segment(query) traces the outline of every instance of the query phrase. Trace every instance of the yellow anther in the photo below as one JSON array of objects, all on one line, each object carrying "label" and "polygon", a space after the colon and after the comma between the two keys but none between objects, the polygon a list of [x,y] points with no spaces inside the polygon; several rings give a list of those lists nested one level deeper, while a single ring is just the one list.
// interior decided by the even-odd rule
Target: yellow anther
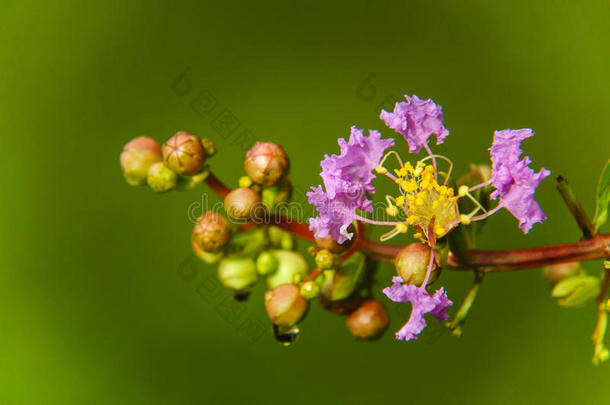
[{"label": "yellow anther", "polygon": [[413,172],[413,167],[410,162],[407,162],[404,166],[405,169],[409,172]]},{"label": "yellow anther", "polygon": [[397,223],[396,226],[396,230],[401,233],[406,233],[408,229],[408,226],[406,224],[402,223]]},{"label": "yellow anther", "polygon": [[448,196],[452,196],[454,195],[454,191],[453,188],[448,188],[447,190],[447,194]]},{"label": "yellow anther", "polygon": [[419,166],[414,170],[413,174],[415,177],[419,177],[423,170],[421,166],[417,165]]},{"label": "yellow anther", "polygon": [[422,237],[422,233],[418,233],[420,232],[416,233],[412,236],[415,238],[420,238]]},{"label": "yellow anther", "polygon": [[396,205],[399,207],[403,207],[405,203],[405,198],[404,196],[400,196],[396,198]]},{"label": "yellow anther", "polygon": [[449,202],[445,202],[442,207],[442,208],[446,209],[444,208],[448,208],[450,203]]},{"label": "yellow anther", "polygon": [[417,185],[415,181],[411,180],[407,181],[405,181],[401,182],[401,188],[406,192],[412,192],[416,190],[417,189]]},{"label": "yellow anther", "polygon": [[461,216],[460,214],[460,222],[465,225],[467,225],[471,223],[471,217],[467,215],[462,214]]},{"label": "yellow anther", "polygon": [[379,174],[384,174],[388,173],[388,170],[384,167],[380,166],[375,169],[375,171]]},{"label": "yellow anther", "polygon": [[432,209],[436,209],[438,207],[439,203],[438,199],[437,201],[436,199],[432,204]]},{"label": "yellow anther", "polygon": [[469,190],[469,187],[465,185],[463,185],[459,187],[458,192],[458,194],[461,198],[462,197],[468,194]]},{"label": "yellow anther", "polygon": [[415,221],[417,218],[416,216],[412,215],[411,215],[407,218],[407,222],[412,225]]},{"label": "yellow anther", "polygon": [[424,205],[424,200],[420,198],[416,198],[415,203],[417,206],[421,206]]},{"label": "yellow anther", "polygon": [[438,199],[439,202],[443,202],[446,198],[447,197],[443,194],[441,194]]},{"label": "yellow anther", "polygon": [[422,191],[416,194],[417,198],[426,199],[428,195],[429,194],[425,191]]},{"label": "yellow anther", "polygon": [[407,194],[406,197],[409,201],[414,201],[415,197],[413,195],[409,194]]},{"label": "yellow anther", "polygon": [[394,169],[394,173],[397,175],[395,176],[402,177],[400,173],[401,173],[400,170],[396,169]]},{"label": "yellow anther", "polygon": [[440,186],[439,189],[439,193],[443,195],[447,194],[447,189],[449,189],[445,186]]},{"label": "yellow anther", "polygon": [[398,207],[394,206],[395,205],[391,205],[387,207],[386,208],[386,212],[389,216],[394,217],[399,213]]},{"label": "yellow anther", "polygon": [[445,228],[441,227],[436,227],[435,230],[435,232],[437,236],[441,236],[445,234]]}]

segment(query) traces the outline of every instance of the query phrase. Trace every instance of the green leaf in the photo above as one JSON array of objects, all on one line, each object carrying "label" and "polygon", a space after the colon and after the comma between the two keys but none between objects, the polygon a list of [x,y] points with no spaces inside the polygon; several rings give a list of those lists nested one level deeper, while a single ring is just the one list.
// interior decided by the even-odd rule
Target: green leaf
[{"label": "green leaf", "polygon": [[610,160],[608,160],[605,165],[599,180],[597,191],[596,211],[593,223],[595,231],[597,232],[599,228],[607,222],[608,218],[608,211],[610,203]]},{"label": "green leaf", "polygon": [[347,298],[353,293],[360,282],[364,274],[365,264],[365,258],[364,254],[357,252],[339,266],[334,275],[331,296],[331,300],[339,300]]},{"label": "green leaf", "polygon": [[568,308],[574,308],[583,306],[587,301],[594,298],[599,294],[601,281],[598,278],[586,275],[577,275],[563,280],[556,284],[551,293],[552,297],[555,298],[560,306]]}]

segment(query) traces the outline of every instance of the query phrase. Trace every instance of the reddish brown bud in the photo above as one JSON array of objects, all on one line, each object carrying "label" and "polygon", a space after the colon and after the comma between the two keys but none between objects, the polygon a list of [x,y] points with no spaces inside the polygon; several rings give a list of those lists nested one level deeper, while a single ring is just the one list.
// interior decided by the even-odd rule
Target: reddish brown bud
[{"label": "reddish brown bud", "polygon": [[130,185],[135,186],[146,184],[149,167],[154,163],[161,161],[162,158],[161,147],[153,138],[142,136],[133,139],[125,145],[120,156],[120,165],[126,180]]},{"label": "reddish brown bud", "polygon": [[[420,286],[424,282],[430,258],[431,251],[430,247],[422,243],[413,243],[403,248],[395,259],[395,265],[397,273],[403,280],[406,284],[413,284]],[[428,284],[434,282],[440,274],[440,270],[435,264],[431,273]]]},{"label": "reddish brown bud", "polygon": [[247,153],[244,162],[244,168],[249,177],[256,183],[266,186],[271,186],[275,184],[288,172],[289,166],[289,160],[285,152],[281,146],[277,144],[269,142],[257,142]]},{"label": "reddish brown bud", "polygon": [[178,132],[168,140],[163,146],[163,157],[164,161],[169,168],[175,172],[182,175],[193,175],[200,171],[204,164],[206,159],[206,153],[200,139],[196,136],[186,132]]},{"label": "reddish brown bud", "polygon": [[547,266],[543,268],[543,274],[553,285],[565,279],[579,274],[583,272],[583,270],[579,262],[570,262],[568,263],[564,263]]},{"label": "reddish brown bud", "polygon": [[241,221],[253,219],[254,216],[259,214],[258,210],[262,210],[263,208],[260,195],[250,188],[237,188],[229,193],[225,198],[224,205],[225,210],[231,219]]},{"label": "reddish brown bud", "polygon": [[223,249],[231,240],[232,230],[230,225],[226,219],[218,213],[212,212],[207,212],[198,219],[193,230],[192,239],[193,243],[205,251],[214,253]]},{"label": "reddish brown bud", "polygon": [[376,300],[371,299],[365,301],[361,306],[349,315],[346,319],[347,326],[351,334],[355,337],[361,339],[374,339],[382,335],[388,324],[388,316],[386,311],[382,304]]},{"label": "reddish brown bud", "polygon": [[267,291],[265,294],[266,311],[273,324],[284,327],[291,327],[300,321],[305,314],[308,308],[308,301],[300,293],[299,287],[293,284],[284,284]]}]

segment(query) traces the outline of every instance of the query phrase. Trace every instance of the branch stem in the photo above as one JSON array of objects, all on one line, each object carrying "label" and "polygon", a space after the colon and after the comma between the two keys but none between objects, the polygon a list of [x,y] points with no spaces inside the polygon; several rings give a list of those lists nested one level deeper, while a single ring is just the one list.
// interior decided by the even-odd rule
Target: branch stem
[{"label": "branch stem", "polygon": [[560,175],[557,179],[557,188],[567,206],[582,232],[585,239],[591,239],[595,233],[593,226],[589,218],[574,194],[567,180]]}]

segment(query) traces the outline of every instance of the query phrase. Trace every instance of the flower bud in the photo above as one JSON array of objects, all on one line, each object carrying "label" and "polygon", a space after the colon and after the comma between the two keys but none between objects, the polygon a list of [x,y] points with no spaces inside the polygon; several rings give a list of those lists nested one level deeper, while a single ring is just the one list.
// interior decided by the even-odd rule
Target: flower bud
[{"label": "flower bud", "polygon": [[290,181],[285,181],[281,183],[273,186],[267,187],[262,190],[262,201],[269,211],[274,211],[277,205],[279,204],[288,202],[292,196],[292,185]]},{"label": "flower bud", "polygon": [[158,193],[161,193],[169,191],[175,188],[178,182],[178,175],[167,167],[163,162],[157,162],[150,166],[148,173],[147,180],[148,184],[152,190]]},{"label": "flower bud", "polygon": [[279,266],[279,262],[274,253],[269,251],[266,251],[261,253],[258,257],[256,261],[257,270],[259,274],[264,275],[268,275],[275,272]]},{"label": "flower bud", "polygon": [[273,324],[284,327],[289,327],[298,323],[304,316],[308,308],[308,302],[300,293],[298,286],[291,284],[283,284],[265,292],[265,303],[267,313]]},{"label": "flower bud", "polygon": [[335,258],[333,254],[329,250],[325,249],[321,249],[316,253],[315,258],[316,265],[322,270],[330,269],[333,268],[335,262]]},{"label": "flower bud", "polygon": [[212,264],[216,263],[224,256],[222,251],[215,253],[205,251],[198,245],[192,240],[192,245],[195,255],[205,263],[208,264]]},{"label": "flower bud", "polygon": [[275,184],[288,172],[289,166],[289,160],[285,152],[281,146],[277,144],[269,142],[257,142],[247,153],[244,162],[244,168],[249,177],[256,183],[266,186],[271,186]]},{"label": "flower bud", "polygon": [[564,263],[547,266],[543,268],[543,274],[547,280],[553,284],[555,284],[569,277],[582,273],[582,268],[579,262],[573,262],[569,263]]},{"label": "flower bud", "polygon": [[553,298],[555,298],[560,306],[568,308],[575,308],[583,306],[588,301],[594,298],[599,294],[601,287],[600,279],[583,274],[570,277],[563,280],[556,284],[553,289],[551,294]]},{"label": "flower bud", "polygon": [[349,315],[346,319],[347,326],[351,334],[358,339],[374,339],[380,337],[388,325],[388,316],[386,310],[378,300],[370,299],[363,302],[362,305]]},{"label": "flower bud", "polygon": [[249,258],[228,257],[221,261],[218,268],[218,278],[225,287],[237,293],[247,292],[249,288],[256,282],[257,278],[256,266],[253,260]]},{"label": "flower bud", "polygon": [[301,284],[300,290],[300,294],[307,299],[310,300],[317,297],[320,293],[320,288],[319,284],[312,280],[310,280]]},{"label": "flower bud", "polygon": [[217,213],[210,211],[201,216],[197,221],[193,230],[192,237],[193,243],[197,244],[202,250],[213,253],[219,252],[221,250],[230,242],[232,234],[232,229],[229,223],[224,217]]},{"label": "flower bud", "polygon": [[278,261],[278,266],[276,272],[267,277],[267,283],[270,289],[283,284],[290,284],[304,279],[308,271],[308,265],[306,260],[298,253],[287,250],[275,250],[273,252]]},{"label": "flower bud", "polygon": [[239,221],[251,220],[256,215],[261,215],[261,211],[263,208],[261,204],[261,199],[258,193],[249,188],[237,188],[229,193],[225,198],[224,205],[225,210],[232,219]]},{"label": "flower bud", "polygon": [[204,164],[206,159],[206,153],[200,139],[194,135],[186,132],[178,132],[168,140],[163,146],[163,158],[168,167],[175,172],[182,175],[193,175],[200,171]]},{"label": "flower bud", "polygon": [[[333,253],[342,253],[349,249],[355,240],[356,239],[355,235],[351,240],[346,240],[343,244],[339,244],[329,235],[322,238],[316,238],[315,241],[316,245],[322,249],[326,249]],[[356,231],[354,226],[350,225],[347,230],[350,233],[355,233]]]},{"label": "flower bud", "polygon": [[[422,243],[412,243],[402,249],[396,258],[395,263],[397,274],[402,278],[405,283],[420,286],[424,282],[430,258],[430,247]],[[429,279],[429,285],[437,279],[440,274],[440,270],[435,264]]]},{"label": "flower bud", "polygon": [[153,138],[142,136],[133,139],[125,145],[120,156],[120,164],[125,178],[128,184],[133,186],[137,186],[146,184],[149,169],[152,164],[161,161],[162,158],[161,147]]}]

